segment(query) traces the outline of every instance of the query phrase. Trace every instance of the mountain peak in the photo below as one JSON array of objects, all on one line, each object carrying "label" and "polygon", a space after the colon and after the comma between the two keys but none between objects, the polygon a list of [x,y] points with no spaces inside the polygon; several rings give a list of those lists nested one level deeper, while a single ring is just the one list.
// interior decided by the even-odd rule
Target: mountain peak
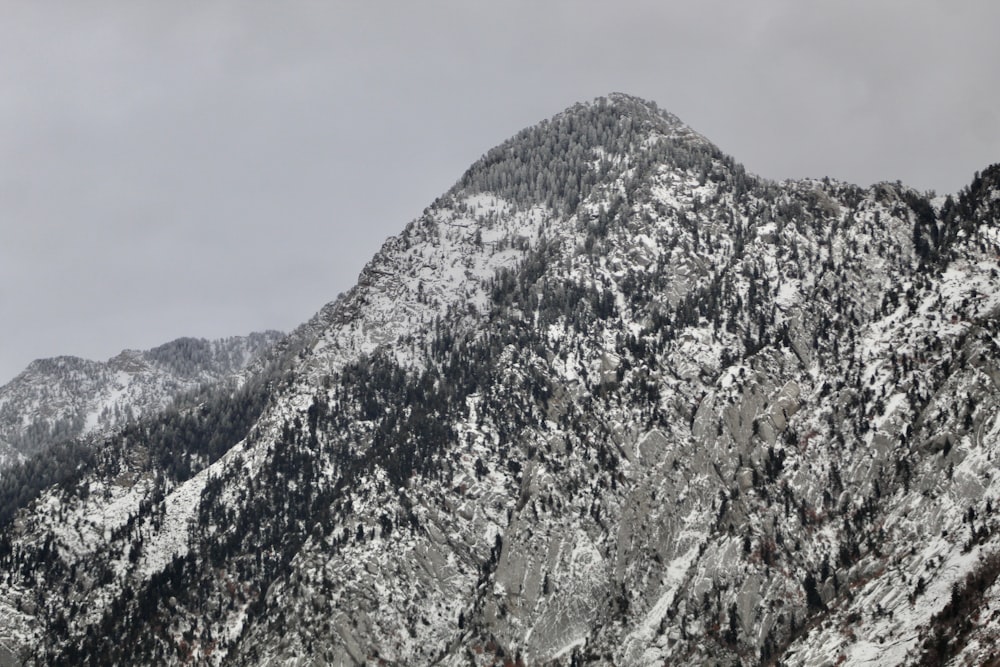
[{"label": "mountain peak", "polygon": [[639,164],[661,164],[683,169],[725,156],[710,141],[690,128],[674,115],[659,109],[655,103],[622,93],[613,93],[608,96],[576,104],[550,118],[523,130],[507,141],[489,151],[466,172],[450,194],[461,192],[472,194],[488,192],[520,205],[542,204],[572,212],[594,185]]},{"label": "mountain peak", "polygon": [[613,92],[605,96],[596,98],[590,103],[599,106],[609,106],[621,112],[639,117],[657,118],[677,127],[687,127],[677,116],[660,108],[656,102],[633,95],[620,92]]},{"label": "mountain peak", "polygon": [[695,136],[708,145],[708,140],[695,132],[677,116],[659,107],[657,103],[634,95],[620,92],[612,92],[605,96],[601,96],[589,101],[576,103],[548,121],[543,121],[541,125],[560,119],[583,121],[585,130],[586,125],[602,121],[615,121],[627,128],[628,124],[622,122],[626,118],[639,129],[658,132],[665,135],[683,135],[690,138]]}]

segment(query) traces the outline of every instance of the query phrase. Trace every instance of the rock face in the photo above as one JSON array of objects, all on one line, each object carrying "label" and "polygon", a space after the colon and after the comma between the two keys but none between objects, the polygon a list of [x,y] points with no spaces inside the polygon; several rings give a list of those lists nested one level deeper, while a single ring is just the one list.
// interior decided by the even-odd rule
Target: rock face
[{"label": "rock face", "polygon": [[617,95],[572,108],[493,149],[372,260],[353,289],[285,340],[281,363],[259,364],[242,394],[219,393],[185,414],[161,415],[111,437],[77,472],[22,503],[0,540],[0,639],[20,660],[35,664],[666,664],[978,664],[993,658],[1000,593],[994,454],[999,454],[1000,167],[990,167],[956,197],[934,201],[897,183],[863,188],[827,180],[772,183],[755,178],[679,120],[636,98]]}]

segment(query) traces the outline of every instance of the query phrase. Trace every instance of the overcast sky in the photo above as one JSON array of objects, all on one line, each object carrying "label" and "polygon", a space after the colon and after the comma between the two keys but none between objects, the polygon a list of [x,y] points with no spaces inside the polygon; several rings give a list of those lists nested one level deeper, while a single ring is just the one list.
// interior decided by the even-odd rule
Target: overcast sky
[{"label": "overcast sky", "polygon": [[148,348],[183,335],[213,338],[270,328],[290,330],[353,284],[362,266],[381,244],[454,183],[475,159],[510,135],[577,102],[615,91],[637,94],[672,112],[755,172],[773,178],[830,176],[864,185],[897,178],[921,190],[956,191],[978,170],[1000,159],[1000,4],[994,0],[720,1],[308,2],[13,1],[0,3],[0,385],[36,358],[68,354],[103,360],[126,348]]}]

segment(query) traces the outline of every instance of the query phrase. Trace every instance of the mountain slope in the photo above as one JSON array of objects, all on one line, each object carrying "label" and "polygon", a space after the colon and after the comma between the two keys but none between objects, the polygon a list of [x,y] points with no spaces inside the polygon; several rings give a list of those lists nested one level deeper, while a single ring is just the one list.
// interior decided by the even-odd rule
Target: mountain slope
[{"label": "mountain slope", "polygon": [[994,641],[987,611],[998,603],[993,456],[1000,443],[998,351],[1000,168],[990,167],[956,198],[936,202],[897,183],[863,188],[826,180],[771,183],[754,177],[679,120],[636,98],[619,95],[571,108],[492,150],[373,259],[354,287],[285,342],[286,363],[262,366],[243,394],[219,394],[186,414],[161,416],[109,439],[73,480],[49,490],[8,525],[0,542],[0,641],[34,663],[227,664],[541,664],[827,663],[934,664],[986,661]]},{"label": "mountain slope", "polygon": [[55,442],[79,438],[97,431],[112,431],[127,422],[146,414],[164,409],[177,396],[220,381],[237,373],[282,337],[275,331],[213,341],[189,338],[182,338],[147,351],[127,350],[103,363],[72,357],[61,357],[37,360],[9,383],[0,388],[0,442],[11,461],[38,453]]}]

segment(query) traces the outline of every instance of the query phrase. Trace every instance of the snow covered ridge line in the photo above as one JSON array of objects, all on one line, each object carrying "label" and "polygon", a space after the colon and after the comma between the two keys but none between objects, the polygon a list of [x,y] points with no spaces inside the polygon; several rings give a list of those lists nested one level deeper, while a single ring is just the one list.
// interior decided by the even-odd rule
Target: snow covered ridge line
[{"label": "snow covered ridge line", "polygon": [[121,425],[164,409],[179,396],[191,393],[227,379],[236,379],[241,371],[283,336],[277,332],[269,331],[242,337],[233,337],[212,341],[190,338],[182,338],[147,351],[127,350],[105,362],[97,362],[71,357],[36,360],[12,381],[0,388],[0,440],[24,456],[41,452],[54,443],[82,437],[98,432],[112,432]]},{"label": "snow covered ridge line", "polygon": [[987,169],[974,187],[938,204],[899,184],[862,188],[825,179],[777,184],[759,180],[670,116],[635,98],[615,97],[568,110],[488,152],[444,195],[381,249],[353,288],[278,346],[271,378],[249,373],[241,391],[127,431],[95,452],[94,464],[23,511],[0,538],[0,638],[29,663],[212,664],[670,664],[982,664],[998,642],[990,615],[999,602],[992,556],[1000,548],[994,456],[1000,455],[1000,286],[994,191],[1000,169]]}]

